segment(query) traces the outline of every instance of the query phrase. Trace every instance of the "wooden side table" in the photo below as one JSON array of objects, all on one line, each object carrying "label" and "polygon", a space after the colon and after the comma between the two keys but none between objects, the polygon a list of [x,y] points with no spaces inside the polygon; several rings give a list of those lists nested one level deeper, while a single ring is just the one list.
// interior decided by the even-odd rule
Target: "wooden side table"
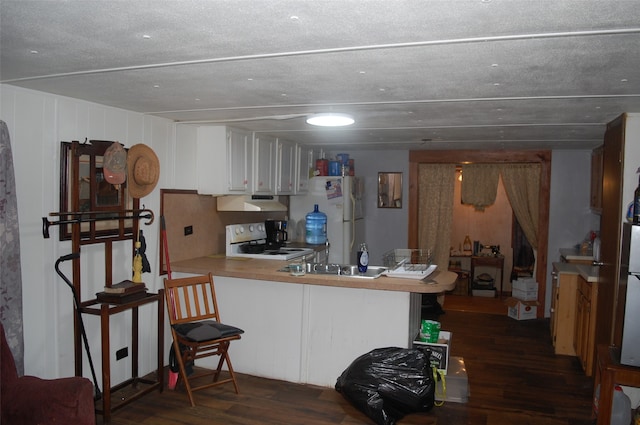
[{"label": "wooden side table", "polygon": [[606,345],[599,345],[597,349],[597,359],[594,392],[594,400],[596,390],[600,384],[600,390],[598,406],[597,425],[609,425],[611,416],[614,386],[621,385],[636,387],[640,387],[640,368],[629,366],[621,365],[619,361],[620,357],[619,349]]},{"label": "wooden side table", "polygon": [[[162,392],[164,381],[163,365],[164,335],[164,289],[160,289],[157,294],[149,293],[143,298],[120,304],[101,303],[96,300],[85,301],[81,305],[82,313],[100,316],[101,324],[102,383],[102,409],[96,404],[96,411],[101,414],[105,424],[110,421],[111,411],[121,407],[156,389]],[[132,369],[131,378],[113,387],[111,386],[110,371],[110,331],[109,320],[110,316],[128,310],[132,310],[132,343],[131,347],[132,363]],[[138,310],[140,306],[157,303],[157,374],[156,381],[138,377],[139,342],[138,337]],[[127,389],[126,396],[112,405],[112,393],[122,389]],[[82,359],[78,358],[76,368],[82,368]],[[137,387],[140,383],[149,385]]]},{"label": "wooden side table", "polygon": [[475,267],[494,267],[500,271],[500,287],[498,297],[502,297],[504,278],[504,256],[487,256],[479,255],[477,256],[472,256],[471,261],[471,283],[473,283],[476,277],[475,274]]}]

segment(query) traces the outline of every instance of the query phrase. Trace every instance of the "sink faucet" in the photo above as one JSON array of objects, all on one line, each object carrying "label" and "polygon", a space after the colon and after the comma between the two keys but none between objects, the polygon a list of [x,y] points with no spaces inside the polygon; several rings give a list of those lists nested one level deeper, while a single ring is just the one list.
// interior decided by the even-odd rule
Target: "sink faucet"
[{"label": "sink faucet", "polygon": [[325,261],[328,265],[329,263],[329,258],[330,244],[328,238],[325,243]]}]

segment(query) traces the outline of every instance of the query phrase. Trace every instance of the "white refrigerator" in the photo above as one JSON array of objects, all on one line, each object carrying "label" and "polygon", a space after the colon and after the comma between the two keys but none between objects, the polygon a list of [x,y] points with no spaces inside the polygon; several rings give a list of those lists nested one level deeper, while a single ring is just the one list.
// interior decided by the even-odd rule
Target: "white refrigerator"
[{"label": "white refrigerator", "polygon": [[359,244],[364,243],[364,227],[362,197],[364,193],[363,182],[361,178],[350,176],[319,176],[311,178],[308,193],[304,195],[290,196],[290,215],[289,220],[295,229],[295,241],[304,242],[305,238],[305,220],[306,214],[313,212],[315,203],[319,205],[319,211],[327,214],[327,236],[330,246],[328,263],[337,264],[356,264],[356,256]]}]

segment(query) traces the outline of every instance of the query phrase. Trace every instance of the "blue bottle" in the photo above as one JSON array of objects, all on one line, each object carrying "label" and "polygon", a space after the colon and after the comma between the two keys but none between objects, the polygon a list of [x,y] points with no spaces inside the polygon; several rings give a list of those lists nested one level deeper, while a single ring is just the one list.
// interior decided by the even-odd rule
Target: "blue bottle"
[{"label": "blue bottle", "polygon": [[369,257],[367,246],[365,243],[362,243],[357,253],[357,255],[358,269],[360,273],[366,273],[367,269],[368,269]]},{"label": "blue bottle", "polygon": [[327,217],[325,213],[319,211],[318,204],[314,204],[314,211],[307,214],[306,217],[306,235],[305,237],[306,243],[314,245],[325,244],[327,240]]}]

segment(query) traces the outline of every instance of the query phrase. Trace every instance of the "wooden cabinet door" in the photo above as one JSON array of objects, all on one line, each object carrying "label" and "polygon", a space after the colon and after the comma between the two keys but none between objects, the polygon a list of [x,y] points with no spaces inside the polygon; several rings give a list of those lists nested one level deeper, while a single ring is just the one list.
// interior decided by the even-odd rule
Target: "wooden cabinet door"
[{"label": "wooden cabinet door", "polygon": [[616,343],[616,339],[611,332],[614,319],[614,303],[620,268],[621,224],[623,219],[622,204],[622,194],[625,134],[625,117],[624,115],[608,124],[604,139],[603,162],[603,178],[602,211],[600,228],[601,238],[601,260],[603,264],[599,270],[596,331],[595,338],[595,345]]},{"label": "wooden cabinet door", "polygon": [[599,146],[592,151],[591,162],[591,173],[590,196],[590,206],[593,211],[597,213],[601,213],[602,205],[602,197],[603,175],[603,146]]},{"label": "wooden cabinet door", "polygon": [[554,346],[556,354],[569,355],[575,355],[574,340],[576,313],[576,295],[578,291],[577,284],[579,275],[571,273],[560,273],[554,282],[552,303],[555,303],[554,310],[552,314],[554,326]]},{"label": "wooden cabinet door", "polygon": [[574,331],[574,347],[576,354],[580,361],[584,370],[584,345],[583,338],[584,334],[583,332],[585,315],[584,314],[584,298],[579,290],[576,294],[576,319]]}]

